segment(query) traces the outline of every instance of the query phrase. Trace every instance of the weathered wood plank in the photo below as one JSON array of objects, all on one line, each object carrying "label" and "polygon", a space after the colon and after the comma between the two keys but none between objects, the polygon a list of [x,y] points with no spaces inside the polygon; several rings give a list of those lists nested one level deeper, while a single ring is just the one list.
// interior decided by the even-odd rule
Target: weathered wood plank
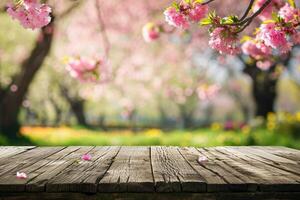
[{"label": "weathered wood plank", "polygon": [[88,170],[85,172],[83,177],[84,179],[81,184],[80,190],[81,192],[96,193],[98,188],[98,183],[106,173],[112,164],[114,162],[115,158],[120,150],[120,147],[96,147],[95,152],[95,158],[96,158]]},{"label": "weathered wood plank", "polygon": [[179,148],[179,150],[182,155],[185,159],[196,172],[202,177],[206,184],[207,190],[209,192],[222,192],[229,191],[229,187],[227,181],[217,173],[213,171],[208,167],[207,168],[206,163],[201,164],[197,161],[199,157],[201,154],[194,148],[189,148],[183,147],[185,148]]},{"label": "weathered wood plank", "polygon": [[78,200],[135,200],[133,199],[151,200],[155,199],[156,200],[300,200],[300,193],[294,192],[268,193],[270,192],[242,193],[234,193],[226,192],[224,193],[100,193],[92,195],[91,194],[75,193],[4,193],[0,194],[0,200],[63,200],[67,199]]},{"label": "weathered wood plank", "polygon": [[154,192],[154,184],[151,167],[150,156],[150,147],[122,147],[120,151],[114,160],[114,161],[105,175],[100,181],[98,187],[98,191],[103,192]]},{"label": "weathered wood plank", "polygon": [[242,173],[238,171],[234,168],[228,164],[228,159],[226,156],[219,154],[220,155],[215,155],[211,152],[212,148],[197,148],[200,153],[200,154],[205,156],[208,158],[208,162],[204,164],[202,164],[203,166],[217,174],[224,179],[227,183],[226,185],[228,189],[228,191],[238,192],[255,191],[257,190],[257,185],[256,181]]},{"label": "weathered wood plank", "polygon": [[13,156],[24,152],[31,149],[36,148],[33,146],[23,146],[19,147],[11,146],[3,146],[5,147],[0,147],[0,160],[3,160]]},{"label": "weathered wood plank", "polygon": [[244,165],[239,165],[240,169],[245,171],[248,175],[252,174],[254,179],[259,183],[259,190],[262,191],[300,191],[299,183],[296,179],[298,178],[295,175],[267,164],[265,160],[262,162],[260,157],[254,156],[246,152],[246,153],[236,149],[236,147],[218,147],[219,151],[225,154],[230,157],[234,156],[241,159],[238,163],[234,163],[235,166],[241,163]]},{"label": "weathered wood plank", "polygon": [[[300,155],[298,150],[279,147],[225,147],[203,148],[155,147],[47,147],[43,148],[25,147],[0,147],[0,194],[8,193],[25,192],[39,194],[48,194],[55,193],[70,194],[74,192],[81,193],[96,193],[100,194],[107,193],[148,193],[152,194],[161,193],[186,193],[193,192],[206,194],[213,194],[210,199],[223,199],[218,194],[251,194],[257,195],[262,193],[279,194],[286,192],[295,194],[300,192]],[[29,178],[21,180],[16,177],[16,171],[26,172]],[[81,156],[86,153],[92,154],[92,161],[82,161]],[[208,157],[208,161],[199,163],[197,160],[200,155]],[[24,198],[21,196],[11,196],[11,198]],[[237,198],[229,195],[227,199]]]},{"label": "weathered wood plank", "polygon": [[107,170],[107,169],[112,163],[114,158],[119,150],[119,147],[85,147],[83,149],[85,153],[89,153],[92,157],[92,161],[84,161],[74,162],[70,165],[65,168],[57,175],[50,179],[46,185],[46,191],[51,192],[86,192],[95,193],[97,190],[97,183],[98,179],[102,177]]},{"label": "weathered wood plank", "polygon": [[202,192],[206,191],[206,186],[205,182],[201,176],[196,172],[184,158],[180,153],[177,147],[151,147],[151,159],[154,179],[155,183],[156,191],[161,192],[181,192],[179,191],[188,192]]},{"label": "weathered wood plank", "polygon": [[[26,184],[26,191],[35,192],[41,192],[45,191],[47,182],[52,178],[59,173],[65,168],[77,160],[79,160],[81,155],[86,151],[84,150],[80,151],[80,147],[67,147],[61,151],[51,156],[46,159],[36,163],[35,166],[40,166],[30,173],[30,174],[33,178],[29,180]],[[23,170],[26,171],[28,170]]]},{"label": "weathered wood plank", "polygon": [[[294,180],[299,181],[300,176],[300,172],[299,170],[300,164],[299,164],[295,161],[280,157],[254,147],[245,147],[241,149],[237,147],[233,147],[230,149],[237,149],[240,153],[244,153],[246,155],[250,158],[257,160],[260,162],[265,164],[265,167],[271,166],[278,169],[276,170],[284,173],[283,174],[287,175],[290,178]],[[290,173],[285,173],[288,172]]]},{"label": "weathered wood plank", "polygon": [[299,165],[300,163],[300,150],[293,149],[285,147],[264,147],[258,146],[254,148],[256,148],[260,149],[264,151],[268,152],[281,157],[284,158],[297,162]]},{"label": "weathered wood plank", "polygon": [[[0,166],[1,171],[0,172],[0,192],[3,191],[16,191],[20,192],[25,191],[25,185],[27,181],[31,178],[32,178],[32,175],[26,171],[22,171],[24,169],[28,169],[28,167],[32,166],[37,162],[46,158],[64,149],[64,147],[45,147],[41,148],[36,148],[21,154],[18,154],[8,159],[7,160],[7,164]],[[16,174],[17,171],[20,171],[27,173],[28,177],[27,179],[17,179]]]},{"label": "weathered wood plank", "polygon": [[[55,170],[54,169],[54,174],[52,174],[48,175],[48,173],[44,174],[44,178],[46,179],[45,188],[46,192],[70,192],[70,188],[72,183],[74,183],[75,179],[74,176],[80,176],[81,172],[82,171],[77,171],[77,175],[75,171],[81,168],[82,166],[87,164],[87,161],[82,161],[80,157],[84,154],[90,153],[92,149],[96,148],[94,147],[81,147],[75,152],[66,157],[66,161],[62,166]],[[79,179],[77,183],[78,185],[79,181]]]}]

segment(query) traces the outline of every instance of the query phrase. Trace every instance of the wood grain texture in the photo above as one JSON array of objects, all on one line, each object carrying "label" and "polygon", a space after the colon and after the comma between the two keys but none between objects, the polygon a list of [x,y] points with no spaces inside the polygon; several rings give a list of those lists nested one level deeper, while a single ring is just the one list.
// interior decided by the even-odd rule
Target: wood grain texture
[{"label": "wood grain texture", "polygon": [[[97,190],[97,185],[98,179],[102,178],[113,161],[114,158],[119,151],[119,147],[86,147],[78,149],[80,150],[77,152],[76,161],[72,157],[73,162],[69,165],[63,169],[62,169],[60,173],[53,177],[48,181],[46,186],[46,190],[50,192],[88,192],[95,193]],[[86,161],[80,160],[81,155],[86,154],[84,153],[89,153],[92,157],[92,161]]]},{"label": "wood grain texture", "polygon": [[[69,194],[70,198],[77,199],[86,199],[84,193],[89,193],[91,199],[108,199],[112,195],[120,199],[127,199],[126,194],[134,193],[141,198],[148,199],[142,194],[152,194],[157,199],[171,198],[175,199],[183,193],[186,199],[268,199],[299,199],[300,187],[300,151],[284,147],[221,147],[205,148],[183,147],[162,147],[158,146],[148,147],[125,147],[109,146],[105,147],[77,146],[73,147],[0,147],[0,199],[37,199],[34,195],[40,199],[46,199],[52,195],[53,199],[64,199],[64,195]],[[16,171],[26,172],[28,179],[17,179]],[[92,157],[91,161],[82,161],[81,156],[88,152]],[[199,156],[206,156],[208,161],[199,163],[198,161]],[[199,194],[196,198],[192,193]]]},{"label": "wood grain texture", "polygon": [[1,147],[0,160],[4,160],[15,155],[20,154],[28,150],[35,148],[34,146],[23,146],[19,147],[11,146],[4,146],[6,147]]},{"label": "wood grain texture", "polygon": [[251,153],[256,150],[253,148],[247,149],[236,147],[232,147],[222,148],[221,146],[220,151],[228,155],[233,155],[240,159],[241,159],[240,163],[248,163],[247,166],[244,166],[244,171],[252,172],[254,178],[259,185],[259,190],[262,191],[300,191],[299,182],[298,183],[299,176],[288,171],[282,170],[279,165],[271,163],[267,158],[263,158]]},{"label": "wood grain texture", "polygon": [[[32,175],[31,173],[33,169],[27,169],[30,167],[36,167],[36,163],[43,159],[45,159],[50,156],[60,151],[66,147],[48,147],[46,148],[36,148],[29,151],[27,151],[21,154],[18,154],[9,158],[5,164],[0,166],[1,171],[0,172],[0,192],[3,191],[19,191],[17,192],[25,191],[25,186],[27,181],[34,177]],[[16,177],[16,173],[19,172],[24,172],[28,175],[28,179],[17,179]]]},{"label": "wood grain texture", "polygon": [[103,192],[154,192],[154,185],[151,167],[150,156],[150,147],[122,147],[118,154],[115,158],[114,161],[103,178],[100,180],[98,187],[98,191]]},{"label": "wood grain texture", "polygon": [[200,176],[198,172],[193,169],[180,153],[178,147],[151,147],[151,157],[153,173],[155,183],[156,191],[161,192],[181,192],[179,191],[188,192],[202,192],[206,190],[206,186],[203,178]]},{"label": "wood grain texture", "polygon": [[4,193],[0,194],[0,200],[64,200],[68,199],[77,200],[142,200],[180,200],[300,200],[300,193],[294,192],[269,193],[267,192],[251,193],[247,192],[239,193],[222,192],[220,193],[99,193],[95,194],[71,193]]}]

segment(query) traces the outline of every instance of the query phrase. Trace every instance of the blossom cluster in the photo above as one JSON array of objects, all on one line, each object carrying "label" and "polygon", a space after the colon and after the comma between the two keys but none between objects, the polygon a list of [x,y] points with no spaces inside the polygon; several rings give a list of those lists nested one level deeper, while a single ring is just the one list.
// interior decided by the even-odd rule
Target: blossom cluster
[{"label": "blossom cluster", "polygon": [[[179,3],[175,3],[164,11],[165,18],[167,23],[178,28],[185,29],[189,28],[191,22],[199,22],[200,25],[209,26],[209,46],[222,54],[227,54],[234,55],[242,52],[257,60],[257,66],[266,71],[272,64],[272,57],[276,55],[280,56],[289,52],[294,45],[300,44],[300,33],[298,27],[300,24],[300,9],[298,9],[293,1],[289,1],[289,3],[283,0],[257,0],[249,4],[249,7],[243,17],[234,16],[220,17],[214,12],[208,13],[208,4],[212,1],[205,1],[205,3],[200,0],[183,0]],[[255,30],[254,37],[246,37],[240,38],[239,35],[252,21],[257,16],[262,21],[261,25]],[[252,10],[253,14],[249,14]]]},{"label": "blossom cluster", "polygon": [[148,22],[150,23],[145,24],[142,30],[142,34],[145,41],[147,42],[151,42],[159,38],[160,34],[160,30],[159,26],[152,22]]},{"label": "blossom cluster", "polygon": [[256,36],[245,41],[242,47],[243,53],[252,57],[257,60],[258,60],[257,65],[258,67],[266,70],[272,65],[271,56],[275,54],[281,55],[288,53],[291,49],[293,45],[300,44],[300,34],[297,28],[300,21],[300,10],[293,7],[287,3],[282,7],[278,10],[278,16],[262,23],[256,33]]},{"label": "blossom cluster", "polygon": [[220,87],[219,85],[214,85],[216,84],[210,85],[203,84],[198,87],[197,92],[199,99],[203,100],[205,101],[210,100],[216,96],[219,92],[221,88]]},{"label": "blossom cluster", "polygon": [[15,4],[9,4],[8,7],[7,12],[13,19],[17,19],[21,24],[24,28],[33,29],[35,29],[43,27],[49,24],[51,20],[50,13],[51,13],[51,9],[48,5],[39,3],[38,0],[20,0]]},{"label": "blossom cluster", "polygon": [[173,6],[167,8],[164,12],[165,18],[168,23],[173,26],[180,28],[185,29],[189,28],[190,24],[191,23],[196,22],[196,23],[205,18],[207,13],[208,13],[208,6],[202,4],[198,2],[200,1],[187,1],[183,0],[178,4],[173,4]]},{"label": "blossom cluster", "polygon": [[107,71],[105,62],[101,59],[91,59],[83,57],[74,57],[76,58],[71,58],[67,64],[66,68],[68,71],[71,77],[72,77],[84,82],[93,82],[104,81],[108,79]]},{"label": "blossom cluster", "polygon": [[235,33],[231,31],[230,27],[217,27],[219,28],[215,28],[210,34],[210,38],[209,43],[210,47],[214,49],[219,51],[222,54],[228,54],[233,55],[237,54],[241,52],[239,40],[237,34],[233,34]]}]

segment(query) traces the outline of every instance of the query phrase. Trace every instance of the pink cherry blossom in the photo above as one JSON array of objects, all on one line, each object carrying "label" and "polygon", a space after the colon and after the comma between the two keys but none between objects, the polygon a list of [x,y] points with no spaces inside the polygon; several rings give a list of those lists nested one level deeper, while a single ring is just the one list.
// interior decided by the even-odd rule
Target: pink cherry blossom
[{"label": "pink cherry blossom", "polygon": [[82,57],[78,58],[71,58],[66,67],[72,77],[78,79],[82,81],[93,82],[102,81],[106,81],[108,78],[108,74],[107,67],[104,61],[100,59],[90,59]]},{"label": "pink cherry blossom", "polygon": [[13,19],[17,19],[25,29],[26,28],[34,29],[43,27],[49,24],[51,20],[50,13],[51,13],[51,9],[48,5],[39,3],[38,2],[37,0],[24,0],[21,4],[15,5],[9,4],[8,7],[7,12]]},{"label": "pink cherry blossom", "polygon": [[164,11],[165,19],[167,22],[169,24],[176,27],[180,28],[185,29],[189,28],[189,23],[185,15],[176,10],[174,7],[169,7]]},{"label": "pink cherry blossom", "polygon": [[159,27],[155,24],[150,22],[145,25],[144,26],[142,30],[143,37],[146,42],[151,42],[159,38],[160,34],[160,32]]},{"label": "pink cherry blossom", "polygon": [[300,44],[300,33],[298,32],[294,32],[296,33],[292,34],[291,38],[293,43],[296,44]]},{"label": "pink cherry blossom", "polygon": [[208,5],[202,5],[198,3],[196,3],[193,8],[192,7],[190,11],[189,12],[189,18],[191,21],[198,22],[205,17],[208,12]]},{"label": "pink cherry blossom", "polygon": [[23,172],[17,172],[16,175],[17,178],[20,179],[26,179],[27,178],[27,174]]},{"label": "pink cherry blossom", "polygon": [[208,158],[205,156],[199,156],[197,161],[200,163],[204,163],[208,161]]},{"label": "pink cherry blossom", "polygon": [[256,42],[252,40],[247,40],[249,41],[244,42],[242,46],[242,49],[243,53],[252,57],[255,59],[261,59],[267,56],[271,55],[272,51],[271,47],[266,46],[264,43],[256,43]]},{"label": "pink cherry blossom", "polygon": [[273,63],[269,60],[266,60],[262,61],[258,61],[256,64],[257,67],[264,71],[269,70]]},{"label": "pink cherry blossom", "polygon": [[289,43],[286,37],[286,33],[279,27],[274,23],[270,23],[266,24],[262,24],[256,37],[257,40],[261,41],[266,45],[271,47],[275,49],[279,49],[280,53],[285,53],[291,50],[292,43],[291,45],[290,41]]},{"label": "pink cherry blossom", "polygon": [[297,23],[297,17],[299,20],[300,14],[300,10],[298,9],[296,9],[292,7],[287,3],[279,10],[278,15],[283,18],[285,22],[288,22]]},{"label": "pink cherry blossom", "polygon": [[92,158],[93,157],[89,154],[83,154],[81,158],[82,160],[86,161],[90,161]]},{"label": "pink cherry blossom", "polygon": [[229,29],[221,27],[218,27],[217,29],[216,27],[210,35],[210,38],[209,43],[210,47],[218,51],[222,54],[229,54],[233,55],[237,54],[241,52],[239,40],[237,36],[233,33],[231,33]]}]

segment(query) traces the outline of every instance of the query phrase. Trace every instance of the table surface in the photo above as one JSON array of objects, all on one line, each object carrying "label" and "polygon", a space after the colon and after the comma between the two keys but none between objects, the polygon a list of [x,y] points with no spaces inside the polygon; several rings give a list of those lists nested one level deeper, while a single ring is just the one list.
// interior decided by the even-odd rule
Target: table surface
[{"label": "table surface", "polygon": [[[124,192],[143,193],[152,192],[187,193],[191,192],[202,193],[225,192],[300,192],[300,151],[284,147],[221,147],[205,148],[183,147],[162,147],[158,146],[144,147],[120,147],[116,146],[100,147],[89,146],[81,147],[74,146],[66,147],[38,147],[29,146],[25,147],[0,147],[0,193],[48,192],[93,193],[105,193],[110,192],[115,193]],[[27,173],[27,179],[20,179],[15,176],[17,172]],[[81,156],[87,153],[92,156],[91,162],[82,160]],[[198,161],[199,156],[206,156],[208,161],[202,162]]]}]

